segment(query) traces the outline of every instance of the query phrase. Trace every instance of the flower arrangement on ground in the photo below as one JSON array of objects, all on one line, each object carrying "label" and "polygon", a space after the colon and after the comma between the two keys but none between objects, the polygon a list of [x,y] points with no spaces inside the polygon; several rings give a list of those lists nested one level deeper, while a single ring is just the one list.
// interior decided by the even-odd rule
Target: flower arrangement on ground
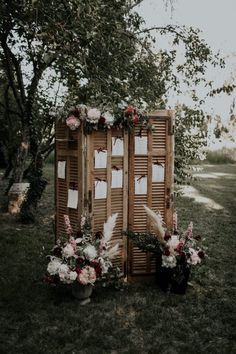
[{"label": "flower arrangement on ground", "polygon": [[67,240],[63,243],[59,240],[52,250],[52,254],[50,256],[50,261],[47,267],[46,281],[53,283],[60,283],[67,284],[78,283],[84,285],[93,285],[98,280],[103,278],[108,272],[112,270],[112,260],[119,252],[119,244],[112,245],[111,238],[118,214],[114,214],[109,217],[103,228],[103,233],[98,233],[93,236],[89,216],[83,215],[81,219],[80,231],[74,234],[68,215],[64,215],[65,229]]},{"label": "flower arrangement on ground", "polygon": [[80,105],[71,108],[68,115],[66,119],[66,125],[72,130],[76,130],[81,124],[81,122],[84,122],[84,129],[86,133],[90,133],[94,130],[98,130],[99,129],[104,130],[108,129],[113,126],[117,128],[124,128],[128,130],[132,129],[139,123],[146,125],[146,128],[150,128],[147,122],[147,118],[145,114],[141,112],[131,105],[128,106],[124,109],[118,109],[115,111],[103,111],[103,112],[96,108],[90,108],[84,105]]},{"label": "flower arrangement on ground", "polygon": [[177,214],[174,212],[173,219],[173,226],[171,231],[165,228],[161,215],[156,213],[146,206],[144,206],[146,213],[152,224],[154,233],[142,233],[128,232],[126,233],[142,251],[154,252],[157,256],[157,281],[163,290],[168,290],[169,286],[171,291],[178,292],[185,292],[190,271],[190,267],[200,264],[205,256],[205,251],[203,247],[199,245],[200,236],[194,237],[193,232],[193,224],[191,221],[186,231],[180,233],[177,229]]}]

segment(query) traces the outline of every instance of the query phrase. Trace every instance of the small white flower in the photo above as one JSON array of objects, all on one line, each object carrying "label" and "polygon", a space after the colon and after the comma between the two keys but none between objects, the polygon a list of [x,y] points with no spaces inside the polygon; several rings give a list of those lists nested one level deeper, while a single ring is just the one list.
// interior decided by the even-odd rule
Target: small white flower
[{"label": "small white flower", "polygon": [[169,256],[162,255],[162,266],[165,267],[169,268],[173,268],[175,267],[177,263],[176,262],[176,257],[171,255]]},{"label": "small white flower", "polygon": [[60,259],[55,257],[51,257],[51,260],[48,265],[47,270],[50,275],[54,275],[57,274],[61,265],[61,261]]},{"label": "small white flower", "polygon": [[83,121],[86,117],[87,113],[87,106],[82,104],[79,106],[80,112],[80,117]]},{"label": "small white flower", "polygon": [[190,257],[187,261],[189,264],[196,265],[199,263],[201,263],[201,260],[199,256],[198,255],[197,250],[196,252],[193,248],[189,248]]},{"label": "small white flower", "polygon": [[76,244],[78,244],[82,243],[83,239],[84,238],[76,238],[75,240]]},{"label": "small white flower", "polygon": [[81,219],[81,230],[84,226],[86,221],[86,217],[84,216],[82,216]]},{"label": "small white flower", "polygon": [[87,113],[87,120],[91,122],[92,123],[97,123],[101,115],[101,113],[98,109],[94,108],[90,109],[89,109]]},{"label": "small white flower", "polygon": [[105,118],[105,124],[111,126],[113,125],[114,121],[114,116],[108,111],[107,111],[101,115]]},{"label": "small white flower", "polygon": [[75,252],[74,253],[74,249],[71,244],[67,244],[63,249],[62,252],[64,257],[66,257],[66,258],[74,256]]},{"label": "small white flower", "polygon": [[90,260],[94,259],[97,255],[97,253],[96,248],[92,245],[88,245],[83,251],[85,257]]},{"label": "small white flower", "polygon": [[102,274],[106,274],[107,273],[109,269],[112,265],[110,261],[105,261],[104,258],[100,257],[98,259],[102,272]]}]

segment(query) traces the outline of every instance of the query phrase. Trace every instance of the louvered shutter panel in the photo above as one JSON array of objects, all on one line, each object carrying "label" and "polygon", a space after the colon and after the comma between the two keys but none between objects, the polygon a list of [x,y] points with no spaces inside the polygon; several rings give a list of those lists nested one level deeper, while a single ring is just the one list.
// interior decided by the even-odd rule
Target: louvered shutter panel
[{"label": "louvered shutter panel", "polygon": [[[159,211],[164,219],[167,225],[171,226],[172,214],[173,163],[173,136],[172,127],[173,111],[159,111],[149,114],[149,123],[152,124],[153,129],[148,131],[144,130],[140,130],[140,127],[136,127],[134,133],[130,136],[129,157],[129,228],[136,232],[140,232],[153,231],[147,219],[143,205],[146,205],[155,211]],[[147,278],[151,276],[155,273],[155,257],[151,254],[141,252],[138,248],[134,246],[132,241],[128,241],[128,272],[130,281],[138,280],[145,277]],[[147,142],[148,150],[146,155],[135,154],[135,136],[147,137],[148,143]],[[147,194],[143,195],[135,194],[135,176],[147,176]],[[164,167],[164,181],[152,182],[152,165]]]},{"label": "louvered shutter panel", "polygon": [[[128,185],[128,175],[127,171],[128,167],[128,134],[122,130],[117,131],[113,129],[106,131],[95,131],[91,134],[87,136],[87,149],[88,191],[90,210],[92,217],[92,224],[94,232],[101,231],[103,230],[103,225],[111,214],[118,213],[118,217],[116,221],[116,226],[113,233],[112,241],[115,243],[119,242],[120,250],[120,255],[113,260],[113,264],[121,269],[124,274],[125,272],[126,256],[126,245],[123,240],[122,231],[127,229],[127,217]],[[107,150],[107,168],[101,169],[95,167],[94,155],[96,150]],[[112,137],[122,137],[124,144],[124,156],[112,156]],[[123,184],[122,188],[111,188],[112,178],[112,169],[115,167],[123,171]],[[100,180],[107,182],[107,199],[95,199],[95,185]]]},{"label": "louvered shutter panel", "polygon": [[[84,156],[83,152],[84,138],[82,127],[74,131],[69,130],[64,122],[58,121],[56,125],[56,149],[55,182],[56,212],[56,233],[57,237],[65,233],[64,220],[64,215],[69,215],[72,227],[77,230],[79,225],[81,212],[82,212],[84,203]],[[78,204],[76,209],[67,207],[69,188],[78,192]],[[57,170],[59,161],[65,161],[66,164],[65,169],[65,179],[58,178],[58,172]]]}]

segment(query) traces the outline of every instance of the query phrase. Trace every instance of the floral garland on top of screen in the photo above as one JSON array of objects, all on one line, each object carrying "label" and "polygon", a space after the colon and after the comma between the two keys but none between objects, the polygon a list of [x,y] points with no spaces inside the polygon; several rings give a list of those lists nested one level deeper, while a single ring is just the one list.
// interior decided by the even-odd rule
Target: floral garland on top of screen
[{"label": "floral garland on top of screen", "polygon": [[131,131],[139,124],[147,129],[152,129],[152,126],[148,123],[148,119],[146,114],[137,110],[133,105],[129,105],[123,110],[120,109],[115,112],[107,111],[109,110],[103,112],[96,108],[90,108],[85,105],[80,105],[74,107],[70,109],[69,113],[66,119],[66,124],[70,130],[75,130],[79,128],[83,121],[84,124],[84,129],[85,133],[89,134],[94,130],[106,130],[112,127],[121,128]]}]

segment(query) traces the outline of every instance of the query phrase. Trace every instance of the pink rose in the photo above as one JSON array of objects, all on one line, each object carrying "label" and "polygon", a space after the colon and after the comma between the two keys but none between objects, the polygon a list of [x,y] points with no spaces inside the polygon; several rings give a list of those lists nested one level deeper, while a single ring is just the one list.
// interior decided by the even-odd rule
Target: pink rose
[{"label": "pink rose", "polygon": [[96,274],[95,269],[89,266],[84,266],[86,267],[83,267],[78,276],[78,280],[81,284],[85,285],[90,284],[94,284],[96,280]]},{"label": "pink rose", "polygon": [[79,119],[74,116],[75,115],[70,115],[66,120],[66,124],[71,130],[75,130],[80,126],[80,122]]}]

